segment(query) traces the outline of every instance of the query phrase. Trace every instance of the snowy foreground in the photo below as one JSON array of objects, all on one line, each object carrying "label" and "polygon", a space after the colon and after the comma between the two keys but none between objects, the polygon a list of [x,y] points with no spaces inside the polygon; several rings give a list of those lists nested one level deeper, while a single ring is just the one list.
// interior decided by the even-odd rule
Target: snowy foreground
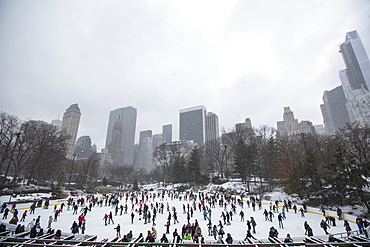
[{"label": "snowy foreground", "polygon": [[[278,230],[280,239],[284,239],[288,232],[295,241],[303,241],[305,231],[303,225],[305,221],[312,227],[314,236],[327,240],[327,236],[320,227],[320,223],[324,218],[319,209],[308,207],[305,217],[301,217],[299,211],[295,214],[293,210],[286,211],[286,220],[283,221],[284,229],[280,228],[277,219],[278,214],[276,212],[272,222],[265,221],[263,213],[264,209],[270,210],[270,202],[274,203],[276,199],[282,201],[286,198],[275,194],[271,194],[271,201],[263,200],[263,210],[259,210],[257,206],[255,211],[244,202],[244,206],[243,210],[245,214],[245,221],[242,222],[239,215],[241,208],[238,204],[231,225],[225,225],[224,228],[225,233],[231,233],[235,243],[245,238],[247,229],[246,220],[250,219],[251,215],[257,222],[255,238],[260,239],[267,239],[270,227],[273,226]],[[115,226],[120,223],[122,236],[132,230],[134,237],[137,237],[141,233],[146,237],[147,233],[152,227],[152,223],[144,224],[144,220],[139,220],[139,216],[136,211],[133,225],[130,217],[132,206],[130,200],[127,200],[128,214],[124,214],[115,216],[114,208],[107,206],[95,206],[86,216],[86,235],[98,235],[97,242],[106,238],[110,240],[116,236]],[[157,201],[165,205],[163,214],[157,214],[156,223],[157,235],[157,241],[166,231],[165,225],[168,217],[167,202],[171,210],[174,206],[177,212],[179,223],[174,224],[173,218],[171,219],[170,234],[167,234],[167,238],[172,242],[172,233],[176,227],[179,234],[183,225],[187,223],[187,214],[183,214],[183,204],[188,204],[192,205],[192,201],[187,201],[176,199],[172,200],[166,196],[162,199],[157,197],[155,201],[151,200],[147,203],[155,203]],[[27,216],[25,222],[19,222],[25,225],[27,231],[27,225],[31,220],[41,216],[41,227],[47,232],[48,219],[50,215],[54,215],[54,204],[59,208],[61,203],[67,204],[67,199],[60,200],[50,201],[50,205],[48,209],[36,208],[35,213]],[[52,229],[61,229],[63,235],[70,234],[73,221],[78,222],[78,217],[80,214],[80,207],[77,215],[73,215],[73,209],[67,210],[66,206],[57,221],[52,223]],[[196,218],[199,223],[206,242],[215,242],[213,236],[208,236],[208,220],[204,220],[203,213],[197,209],[189,222],[193,224]],[[221,219],[220,215],[224,211],[224,207],[220,207],[217,203],[215,208],[212,208],[211,220],[213,225],[218,225]],[[343,220],[340,221],[336,219],[336,227],[332,226],[328,231],[330,233],[344,233]],[[25,209],[29,210],[31,203],[17,203],[20,219]],[[347,215],[343,215],[350,223],[352,230],[358,230],[355,221],[356,216]],[[112,210],[114,223],[109,224],[105,226],[103,218],[105,214],[109,214]],[[1,204],[10,200],[9,196],[2,196],[0,199]],[[336,217],[336,212],[326,210],[326,214],[332,216]],[[1,221],[8,223],[11,217],[11,213],[9,213],[8,219]],[[119,204],[126,204],[124,196]],[[36,201],[41,195],[32,195]],[[231,206],[227,205],[227,211],[231,211]],[[296,204],[299,210],[302,205]],[[72,197],[77,200],[80,196]],[[103,195],[94,195],[100,197]]]}]

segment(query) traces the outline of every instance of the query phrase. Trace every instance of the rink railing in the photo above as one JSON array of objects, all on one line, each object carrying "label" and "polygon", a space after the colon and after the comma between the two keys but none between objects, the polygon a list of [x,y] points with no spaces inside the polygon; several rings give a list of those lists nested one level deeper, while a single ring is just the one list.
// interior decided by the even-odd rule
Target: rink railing
[{"label": "rink railing", "polygon": [[120,242],[123,240],[117,237],[111,240],[105,239],[101,241],[96,241],[97,236],[90,236],[82,238],[77,238],[73,235],[64,236],[63,239],[53,239],[54,235],[45,235],[38,238],[28,238],[24,236],[3,236],[0,240],[0,246],[53,246],[57,247],[76,246],[114,247],[215,247],[236,246],[261,247],[286,246],[284,247],[293,246],[332,246],[347,247],[370,246],[370,239],[360,236],[349,236],[345,239],[338,238],[334,236],[336,242],[327,242],[319,238],[311,237],[305,237],[302,241],[290,243],[283,243],[279,238],[269,238],[266,243],[262,240],[253,242],[250,240],[240,241],[233,244],[211,243],[200,243],[202,244],[192,243],[189,239],[189,242],[173,243],[157,243],[139,242],[143,240],[138,238],[131,242]]}]

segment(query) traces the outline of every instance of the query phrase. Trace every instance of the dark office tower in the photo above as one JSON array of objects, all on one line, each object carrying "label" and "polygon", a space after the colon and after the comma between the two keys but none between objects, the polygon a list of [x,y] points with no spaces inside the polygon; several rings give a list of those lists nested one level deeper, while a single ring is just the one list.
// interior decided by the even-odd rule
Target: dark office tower
[{"label": "dark office tower", "polygon": [[180,141],[191,141],[191,140],[199,145],[203,145],[205,141],[205,126],[206,110],[205,106],[199,106],[188,108],[180,110],[180,122],[179,120],[180,128]]},{"label": "dark office tower", "polygon": [[370,87],[370,62],[362,42],[356,30],[347,33],[346,35],[345,42],[340,45],[340,52],[343,58],[345,65],[346,69],[340,72],[340,76],[342,81],[343,89],[345,93],[346,97],[348,97],[347,93],[351,90],[362,89],[369,91]]},{"label": "dark office tower", "polygon": [[205,140],[206,142],[209,141],[217,139],[219,139],[219,125],[218,116],[215,114],[211,112],[208,112],[206,116],[206,121],[205,125],[206,133]]},{"label": "dark office tower", "polygon": [[90,136],[82,136],[78,138],[75,147],[74,152],[76,155],[76,159],[85,159],[89,158],[93,151],[92,148],[92,144]]},{"label": "dark office tower", "polygon": [[325,133],[329,134],[333,134],[341,128],[343,128],[345,124],[350,122],[350,120],[346,105],[346,98],[344,94],[342,86],[339,86],[334,89],[329,91],[325,91],[323,96],[323,100],[324,104],[320,105],[321,110],[323,118],[325,129]]},{"label": "dark office tower", "polygon": [[152,130],[147,130],[143,131],[140,131],[139,142],[139,148],[141,148],[141,144],[143,140],[145,137],[149,137],[150,141],[152,138]]},{"label": "dark office tower", "polygon": [[67,158],[72,159],[74,155],[74,149],[78,131],[81,114],[80,109],[77,104],[72,104],[66,111],[63,116],[61,127],[62,131],[68,136],[67,149]]},{"label": "dark office tower", "polygon": [[134,146],[136,125],[137,111],[134,107],[130,106],[122,108],[116,109],[110,112],[106,141],[106,145],[105,147],[112,156],[114,164],[119,165],[128,165],[132,166],[134,159]]},{"label": "dark office tower", "polygon": [[163,125],[162,130],[162,142],[165,143],[172,143],[172,124],[166,124],[168,125]]}]

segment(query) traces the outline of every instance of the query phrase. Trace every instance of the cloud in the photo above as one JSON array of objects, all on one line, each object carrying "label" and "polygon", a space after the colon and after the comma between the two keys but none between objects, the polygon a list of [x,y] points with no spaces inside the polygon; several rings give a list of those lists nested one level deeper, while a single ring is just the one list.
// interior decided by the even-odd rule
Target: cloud
[{"label": "cloud", "polygon": [[2,110],[23,118],[41,119],[49,121],[62,115],[66,108],[73,103],[78,103],[82,113],[79,135],[90,135],[100,148],[104,146],[109,112],[114,109],[130,105],[138,109],[137,131],[152,129],[154,133],[160,133],[164,124],[173,123],[174,139],[178,139],[178,115],[180,109],[202,104],[219,116],[220,125],[228,129],[249,116],[256,127],[265,124],[275,127],[276,121],[281,120],[284,106],[290,106],[299,120],[310,120],[317,124],[322,122],[319,106],[323,92],[339,85],[338,72],[344,65],[338,51],[338,45],[343,42],[346,32],[357,29],[368,52],[370,41],[369,5],[366,0],[340,1],[212,1],[38,1],[5,0],[0,3],[0,105]]}]

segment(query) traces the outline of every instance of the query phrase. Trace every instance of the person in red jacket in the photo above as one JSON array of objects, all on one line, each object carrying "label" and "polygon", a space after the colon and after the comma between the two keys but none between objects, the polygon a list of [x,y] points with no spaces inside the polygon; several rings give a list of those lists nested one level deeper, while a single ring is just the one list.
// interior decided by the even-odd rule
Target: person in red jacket
[{"label": "person in red jacket", "polygon": [[78,223],[79,227],[81,227],[84,220],[85,220],[85,216],[82,214],[78,217],[79,225]]}]

